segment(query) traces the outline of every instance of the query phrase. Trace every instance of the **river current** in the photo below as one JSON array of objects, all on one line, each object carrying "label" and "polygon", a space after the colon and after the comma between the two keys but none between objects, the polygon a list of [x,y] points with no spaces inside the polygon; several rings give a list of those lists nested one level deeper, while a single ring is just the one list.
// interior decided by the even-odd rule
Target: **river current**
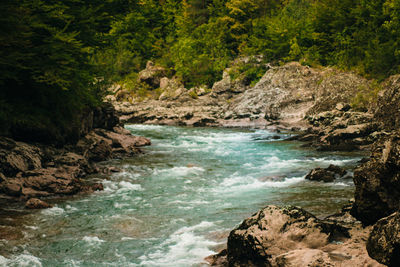
[{"label": "river current", "polygon": [[41,211],[27,212],[12,207],[4,211],[16,216],[2,216],[3,227],[22,232],[22,237],[14,240],[0,240],[0,266],[199,266],[203,266],[205,257],[216,252],[226,244],[226,238],[230,231],[244,219],[268,204],[283,205],[298,205],[321,217],[338,211],[353,195],[354,186],[351,179],[339,179],[332,183],[311,182],[303,178],[314,167],[325,167],[334,164],[351,170],[362,155],[345,153],[319,152],[301,147],[301,143],[284,141],[290,134],[274,134],[264,130],[247,130],[139,125],[126,125],[132,133],[150,138],[154,145],[144,148],[145,153],[134,158],[110,161],[103,164],[120,168],[122,172],[106,177],[102,176],[89,177],[94,181],[102,181],[106,190],[87,196],[79,196],[55,202],[53,208]]}]

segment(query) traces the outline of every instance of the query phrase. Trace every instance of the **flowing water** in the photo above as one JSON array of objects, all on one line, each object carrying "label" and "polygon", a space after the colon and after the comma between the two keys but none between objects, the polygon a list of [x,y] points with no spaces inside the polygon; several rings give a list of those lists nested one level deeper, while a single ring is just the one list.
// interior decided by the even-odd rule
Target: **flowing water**
[{"label": "flowing water", "polygon": [[353,194],[353,184],[351,179],[339,179],[332,183],[309,182],[303,178],[310,169],[335,164],[351,170],[362,155],[355,154],[325,153],[303,148],[300,143],[283,141],[288,134],[275,134],[262,130],[245,130],[159,126],[127,125],[133,134],[145,136],[151,138],[153,145],[144,149],[146,153],[130,159],[110,161],[104,164],[122,168],[122,172],[106,177],[95,176],[90,179],[103,181],[105,191],[55,202],[54,208],[35,212],[29,212],[13,207],[5,208],[1,216],[0,226],[7,229],[9,238],[0,240],[0,265],[11,266],[203,266],[203,258],[221,249],[226,242],[227,234],[245,218],[267,204],[286,205],[299,205],[321,217],[337,211]]}]

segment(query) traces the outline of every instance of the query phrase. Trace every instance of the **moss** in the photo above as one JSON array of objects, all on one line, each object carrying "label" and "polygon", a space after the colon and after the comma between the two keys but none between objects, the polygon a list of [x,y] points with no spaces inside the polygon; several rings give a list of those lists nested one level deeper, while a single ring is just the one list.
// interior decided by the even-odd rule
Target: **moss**
[{"label": "moss", "polygon": [[193,98],[193,99],[197,99],[198,97],[197,92],[196,94],[195,90],[193,90],[189,92],[189,96]]}]

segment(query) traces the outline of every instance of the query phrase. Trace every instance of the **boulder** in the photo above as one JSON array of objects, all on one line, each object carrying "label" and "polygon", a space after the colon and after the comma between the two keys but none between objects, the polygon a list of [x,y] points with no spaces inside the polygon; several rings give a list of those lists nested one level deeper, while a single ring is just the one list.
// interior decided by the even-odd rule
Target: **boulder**
[{"label": "boulder", "polygon": [[222,79],[219,81],[214,83],[212,87],[212,94],[215,95],[225,93],[231,89],[231,79],[229,74],[226,70],[225,72],[224,70]]},{"label": "boulder", "polygon": [[342,168],[338,166],[334,165],[331,164],[329,167],[325,168],[316,168],[312,170],[306,175],[305,179],[307,179],[313,181],[317,181],[330,182],[334,181],[336,177],[342,177],[348,172]]},{"label": "boulder", "polygon": [[8,138],[0,137],[0,171],[5,175],[9,177],[13,177],[20,172],[42,167],[42,160],[43,154],[40,148],[36,146],[31,145],[21,142],[16,142],[13,140]]},{"label": "boulder", "polygon": [[107,160],[112,158],[112,157],[129,156],[140,153],[139,147],[151,145],[151,141],[147,138],[136,136],[131,135],[130,132],[120,127],[114,127],[114,131],[110,131],[103,129],[95,129],[83,138],[77,143],[78,150],[90,161],[97,162]]},{"label": "boulder", "polygon": [[331,182],[335,180],[335,175],[334,173],[329,171],[326,169],[318,168],[316,168],[312,170],[306,175],[305,179],[313,181],[320,181],[327,182]]},{"label": "boulder", "polygon": [[162,89],[162,93],[159,98],[159,100],[163,101],[168,100],[176,100],[182,96],[186,91],[182,83],[179,79],[175,77],[171,79],[165,77],[161,79],[160,88]]},{"label": "boulder", "polygon": [[111,141],[112,148],[122,148],[125,153],[128,154],[134,154],[138,152],[137,147],[139,147],[151,145],[151,141],[149,139],[142,137],[138,136],[134,136],[127,132],[123,132],[123,129],[118,132],[111,131],[107,131],[102,129],[96,129],[95,133]]},{"label": "boulder", "polygon": [[[77,167],[63,166],[65,167],[54,168],[38,169],[30,171],[25,172],[20,174],[22,176],[15,178],[20,180],[23,186],[22,195],[27,198],[31,197],[46,196],[50,194],[55,194],[70,195],[79,192],[79,188],[81,183],[77,178],[80,174],[80,169]],[[32,190],[27,190],[25,189],[34,189]]]},{"label": "boulder", "polygon": [[111,141],[99,135],[92,131],[84,137],[79,140],[77,144],[77,147],[84,157],[88,159],[89,161],[98,162],[110,159],[112,155]]},{"label": "boulder", "polygon": [[147,84],[153,89],[159,88],[160,84],[161,78],[166,76],[166,71],[163,67],[157,66],[155,66],[153,62],[149,61],[148,61],[146,65],[146,69],[143,70],[139,72],[138,79],[139,82],[143,82]]},{"label": "boulder", "polygon": [[336,165],[331,164],[325,169],[328,171],[335,173],[335,174],[340,176],[341,177],[345,176],[347,172],[346,170]]},{"label": "boulder", "polygon": [[268,206],[249,218],[243,221],[241,225],[235,229],[229,234],[227,246],[227,258],[230,266],[272,266],[271,258],[289,251],[302,248],[315,249],[325,246],[331,241],[341,237],[348,237],[349,234],[347,229],[335,223],[322,221],[306,211],[300,208],[290,206],[281,208],[274,206]]},{"label": "boulder", "polygon": [[374,225],[367,242],[367,249],[368,253],[371,257],[379,262],[388,266],[400,266],[400,213],[396,212],[389,216],[381,219]]},{"label": "boulder", "polygon": [[41,200],[36,198],[31,198],[26,202],[25,207],[28,209],[44,209],[53,207],[53,206],[44,201]]},{"label": "boulder", "polygon": [[355,184],[355,202],[352,209],[352,215],[361,221],[366,225],[374,224],[378,220],[391,214],[400,209],[400,134],[394,134],[386,141],[376,144],[372,152],[370,160],[359,167],[355,170],[353,179]]},{"label": "boulder", "polygon": [[0,192],[10,196],[19,197],[22,193],[22,187],[21,182],[17,179],[8,179],[0,183]]}]

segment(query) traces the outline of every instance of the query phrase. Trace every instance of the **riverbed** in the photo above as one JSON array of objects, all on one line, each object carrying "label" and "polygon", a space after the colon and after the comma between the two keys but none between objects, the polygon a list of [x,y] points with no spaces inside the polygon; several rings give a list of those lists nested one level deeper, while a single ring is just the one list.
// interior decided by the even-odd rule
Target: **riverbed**
[{"label": "riverbed", "polygon": [[[87,196],[80,196],[54,201],[54,208],[38,211],[25,211],[15,205],[5,207],[1,213],[0,227],[16,234],[15,238],[0,239],[0,265],[11,266],[203,266],[205,257],[216,252],[224,246],[228,233],[243,220],[264,206],[271,204],[300,206],[320,217],[334,213],[353,196],[354,186],[350,176],[353,168],[363,155],[355,153],[321,152],[302,147],[302,143],[285,140],[291,133],[274,133],[263,130],[225,129],[215,128],[193,128],[145,125],[127,125],[126,128],[136,135],[141,135],[152,139],[152,146],[144,149],[145,153],[133,158],[109,161],[102,164],[119,168],[123,171],[107,176],[93,176],[88,179],[102,182],[106,190]],[[328,167],[331,163],[348,169],[348,177],[331,183],[311,182],[303,178],[314,167]]]}]

